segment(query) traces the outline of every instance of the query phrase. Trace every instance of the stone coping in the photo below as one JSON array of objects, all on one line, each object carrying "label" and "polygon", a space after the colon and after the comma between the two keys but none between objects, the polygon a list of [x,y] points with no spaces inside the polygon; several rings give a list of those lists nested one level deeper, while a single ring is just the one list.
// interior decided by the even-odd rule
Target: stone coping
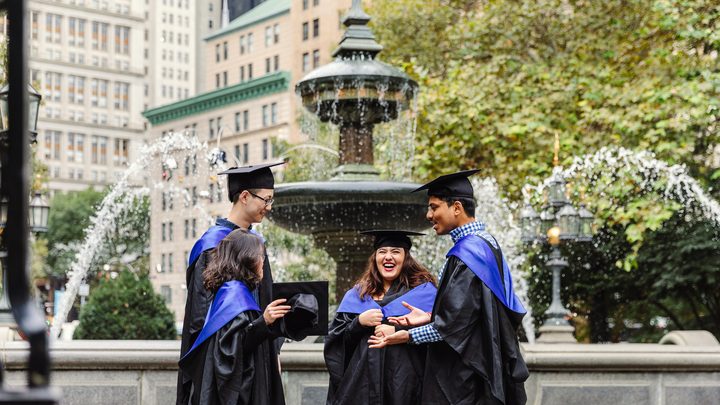
[{"label": "stone coping", "polygon": [[[615,371],[681,372],[689,371],[720,372],[720,346],[683,346],[648,344],[522,344],[524,356],[531,371],[576,371],[580,372]],[[51,356],[54,370],[173,370],[177,368],[180,341],[145,341],[141,340],[111,341],[76,340],[72,341],[56,341],[51,343]],[[323,344],[288,343],[283,346],[281,360],[285,371],[324,371]],[[21,370],[26,368],[28,346],[26,342],[5,342],[0,348],[0,360],[7,370]]]}]

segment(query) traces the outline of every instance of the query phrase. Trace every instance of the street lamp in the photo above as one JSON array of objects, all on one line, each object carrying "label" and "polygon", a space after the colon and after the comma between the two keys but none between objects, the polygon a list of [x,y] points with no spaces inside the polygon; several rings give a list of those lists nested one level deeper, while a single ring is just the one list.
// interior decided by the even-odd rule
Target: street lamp
[{"label": "street lamp", "polygon": [[[28,84],[27,86],[28,96],[28,130],[31,134],[31,143],[35,143],[37,132],[37,122],[40,103],[42,97],[32,85]],[[5,84],[0,91],[0,131],[6,132],[8,128],[9,116],[8,106],[9,85]]]},{"label": "street lamp", "polygon": [[[572,343],[577,342],[573,336],[574,329],[566,319],[568,312],[561,300],[560,294],[561,288],[560,278],[562,270],[568,266],[568,262],[563,258],[559,247],[561,243],[575,243],[592,241],[592,229],[593,215],[586,209],[583,203],[578,210],[572,205],[566,195],[566,184],[559,171],[555,170],[548,183],[548,202],[543,208],[539,216],[529,203],[523,209],[520,214],[521,229],[522,233],[521,239],[524,243],[547,242],[551,248],[551,253],[546,264],[552,271],[552,303],[545,313],[546,320],[539,330],[541,334],[537,341],[549,343]],[[556,141],[555,161],[557,166],[558,141]]]}]

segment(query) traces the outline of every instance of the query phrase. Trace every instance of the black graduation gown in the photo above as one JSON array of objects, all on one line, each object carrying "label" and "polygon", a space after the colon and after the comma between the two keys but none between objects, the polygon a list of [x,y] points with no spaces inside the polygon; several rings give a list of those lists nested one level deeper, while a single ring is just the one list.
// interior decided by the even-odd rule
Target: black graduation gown
[{"label": "black graduation gown", "polygon": [[505,307],[485,284],[457,257],[451,256],[448,260],[441,280],[433,310],[432,320],[443,341],[428,344],[426,364],[431,365],[425,369],[421,404],[451,404],[455,405],[500,404],[512,405],[523,404],[527,401],[523,383],[529,375],[526,365],[521,355],[516,332],[522,318]]},{"label": "black graduation gown", "polygon": [[221,328],[201,344],[186,358],[180,361],[181,371],[191,378],[193,388],[189,404],[198,405],[213,405],[217,404],[228,405],[285,405],[280,373],[278,367],[277,356],[269,357],[273,343],[273,335],[258,311],[248,310],[240,314]]},{"label": "black graduation gown", "polygon": [[[207,312],[213,299],[213,294],[204,288],[202,274],[208,263],[210,250],[206,250],[200,254],[196,261],[187,268],[186,277],[187,294],[184,319],[181,340],[181,358],[191,348],[203,327]],[[260,308],[264,309],[271,300],[272,294],[272,274],[268,258],[266,253],[263,268],[263,278],[258,288],[259,302]],[[179,369],[178,377],[176,405],[185,405],[189,403],[190,383],[190,377]],[[281,345],[279,341],[269,347],[267,355],[277,358]],[[272,332],[274,337],[278,337],[277,329],[273,324]]]},{"label": "black graduation gown", "polygon": [[[324,356],[330,376],[327,405],[349,404],[354,405],[387,405],[419,404],[426,351],[425,346],[397,345],[379,349],[369,349],[368,340],[374,332],[374,327],[366,327],[359,324],[358,314],[346,313],[338,313],[329,328],[329,332],[325,339]],[[383,306],[406,293],[407,289],[393,291],[393,285],[382,301],[377,301],[379,305]]]}]

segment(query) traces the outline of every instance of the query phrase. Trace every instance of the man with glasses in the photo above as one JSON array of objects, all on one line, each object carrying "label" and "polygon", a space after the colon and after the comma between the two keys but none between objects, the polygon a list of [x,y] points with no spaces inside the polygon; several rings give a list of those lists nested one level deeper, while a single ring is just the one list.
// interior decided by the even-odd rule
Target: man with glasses
[{"label": "man with glasses", "polygon": [[[228,176],[228,197],[232,205],[227,218],[219,218],[213,226],[200,237],[191,250],[186,276],[187,294],[181,344],[181,358],[191,348],[203,327],[207,312],[213,298],[212,293],[204,288],[202,274],[209,260],[209,252],[217,246],[222,239],[234,230],[240,228],[252,231],[252,224],[261,222],[272,207],[274,190],[274,177],[270,168],[285,163],[278,162],[266,164],[231,168],[218,174]],[[266,253],[263,269],[263,278],[258,288],[251,293],[263,310],[272,299],[272,274]],[[178,379],[177,404],[188,404],[190,399],[190,376],[180,371]],[[266,355],[276,358],[280,347],[271,345],[266,349],[272,352]],[[276,390],[283,387],[271,387]],[[273,364],[279,364],[276,360]]]}]

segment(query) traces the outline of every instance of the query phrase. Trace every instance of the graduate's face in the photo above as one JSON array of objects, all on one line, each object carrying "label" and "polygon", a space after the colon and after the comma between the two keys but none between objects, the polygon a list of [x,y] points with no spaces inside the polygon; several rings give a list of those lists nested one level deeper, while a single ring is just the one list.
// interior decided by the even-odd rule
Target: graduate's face
[{"label": "graduate's face", "polygon": [[443,200],[435,196],[430,196],[428,203],[428,210],[425,218],[432,223],[433,229],[438,235],[444,235],[448,233],[457,226],[457,217],[459,213],[455,204],[451,205],[448,204]]},{"label": "graduate's face", "polygon": [[244,190],[240,198],[244,201],[245,212],[250,223],[260,223],[272,208],[272,202],[274,195],[274,189],[256,189],[254,190]]},{"label": "graduate's face", "polygon": [[396,279],[399,275],[405,259],[405,250],[400,247],[382,247],[378,249],[377,248],[375,256],[376,265],[383,279],[390,282]]}]

